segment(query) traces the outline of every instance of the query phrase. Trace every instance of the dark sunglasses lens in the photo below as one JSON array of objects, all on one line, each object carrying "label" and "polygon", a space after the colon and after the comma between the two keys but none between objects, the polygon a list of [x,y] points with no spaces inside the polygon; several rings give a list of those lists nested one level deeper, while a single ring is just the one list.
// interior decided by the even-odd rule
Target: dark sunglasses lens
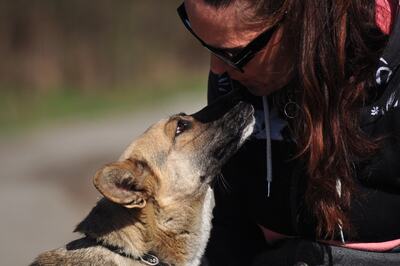
[{"label": "dark sunglasses lens", "polygon": [[[184,4],[183,2],[178,8],[177,10],[178,14],[182,21],[182,22],[189,32],[207,49],[213,54],[226,64],[227,64],[233,68],[241,72],[244,72],[242,68],[248,61],[248,60],[244,63],[239,65],[235,64],[235,63],[232,59],[232,57],[234,56],[225,54],[224,52],[214,48],[214,47],[208,45],[201,39],[196,35],[191,27],[189,19],[188,19]],[[241,59],[239,60],[235,60],[240,62],[243,60]]]},{"label": "dark sunglasses lens", "polygon": [[242,68],[233,62],[230,58],[226,58],[226,57],[210,49],[209,50],[210,52],[226,64],[233,68],[242,72],[243,72]]}]

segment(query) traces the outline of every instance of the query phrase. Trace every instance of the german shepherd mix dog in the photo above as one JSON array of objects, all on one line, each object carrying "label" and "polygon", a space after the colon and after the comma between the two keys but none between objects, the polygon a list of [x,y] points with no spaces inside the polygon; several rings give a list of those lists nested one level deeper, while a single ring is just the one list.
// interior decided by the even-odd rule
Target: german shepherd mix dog
[{"label": "german shepherd mix dog", "polygon": [[68,244],[64,247],[43,253],[30,265],[198,265],[203,254],[210,232],[213,204],[213,195],[210,185],[214,176],[218,175],[223,164],[233,155],[252,132],[254,123],[253,106],[243,102],[233,102],[231,97],[228,110],[221,111],[220,102],[210,106],[193,115],[177,114],[152,126],[129,146],[117,162],[107,165],[96,173],[93,179],[94,185],[104,197],[97,204],[88,215],[77,227],[75,231],[82,233],[83,237]]}]

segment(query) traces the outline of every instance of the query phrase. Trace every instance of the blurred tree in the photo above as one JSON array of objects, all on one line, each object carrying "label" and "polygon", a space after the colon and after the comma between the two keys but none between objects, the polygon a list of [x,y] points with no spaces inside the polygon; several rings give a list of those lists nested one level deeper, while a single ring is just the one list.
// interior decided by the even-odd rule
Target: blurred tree
[{"label": "blurred tree", "polygon": [[204,51],[185,31],[175,11],[181,1],[149,0],[121,0],[117,1],[105,0],[88,1],[76,0],[38,0],[34,1],[24,0],[0,0],[0,90],[44,91],[71,88],[90,90],[95,89],[125,87],[148,80],[160,80],[206,69],[207,57]]}]

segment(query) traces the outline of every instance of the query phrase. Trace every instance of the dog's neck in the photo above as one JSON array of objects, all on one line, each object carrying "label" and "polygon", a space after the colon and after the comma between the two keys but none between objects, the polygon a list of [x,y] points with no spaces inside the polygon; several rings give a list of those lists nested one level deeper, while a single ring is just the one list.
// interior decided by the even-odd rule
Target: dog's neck
[{"label": "dog's neck", "polygon": [[94,239],[99,243],[106,245],[121,248],[125,253],[134,257],[138,257],[150,252],[154,254],[161,260],[174,265],[182,265],[193,259],[195,251],[187,249],[201,237],[202,217],[198,215],[198,208],[202,208],[203,199],[180,205],[175,210],[172,206],[160,207],[155,201],[149,201],[143,209],[129,209],[113,203],[103,198],[92,210],[88,216],[78,225],[75,231],[82,233]]}]

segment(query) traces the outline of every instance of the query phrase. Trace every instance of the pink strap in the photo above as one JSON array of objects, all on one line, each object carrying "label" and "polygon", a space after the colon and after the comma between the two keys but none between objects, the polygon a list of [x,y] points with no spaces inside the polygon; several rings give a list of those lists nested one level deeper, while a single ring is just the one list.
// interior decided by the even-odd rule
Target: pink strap
[{"label": "pink strap", "polygon": [[[318,242],[333,245],[347,248],[352,249],[368,251],[381,252],[389,251],[395,248],[400,247],[400,239],[396,239],[388,241],[380,242],[370,242],[364,243],[352,242],[348,242],[344,244],[338,241],[330,241],[322,240]],[[273,245],[276,241],[284,239],[295,238],[294,236],[290,236],[282,234],[259,225],[264,234],[266,242]]]},{"label": "pink strap", "polygon": [[386,252],[391,250],[400,246],[400,239],[394,239],[396,240],[392,240],[383,242],[375,242],[361,243],[357,243],[351,242],[343,244],[341,242],[335,241],[320,241],[328,244],[347,248],[352,249],[368,251],[379,252]]},{"label": "pink strap", "polygon": [[399,6],[400,2],[396,5],[394,1],[388,0],[375,0],[376,5],[376,9],[375,20],[377,25],[381,30],[383,33],[388,34],[390,33],[393,20],[393,16],[397,7]]},{"label": "pink strap", "polygon": [[260,225],[259,226],[263,232],[266,242],[270,244],[274,244],[277,241],[282,239],[293,238],[293,236],[290,236],[279,233],[271,230],[267,228]]}]

